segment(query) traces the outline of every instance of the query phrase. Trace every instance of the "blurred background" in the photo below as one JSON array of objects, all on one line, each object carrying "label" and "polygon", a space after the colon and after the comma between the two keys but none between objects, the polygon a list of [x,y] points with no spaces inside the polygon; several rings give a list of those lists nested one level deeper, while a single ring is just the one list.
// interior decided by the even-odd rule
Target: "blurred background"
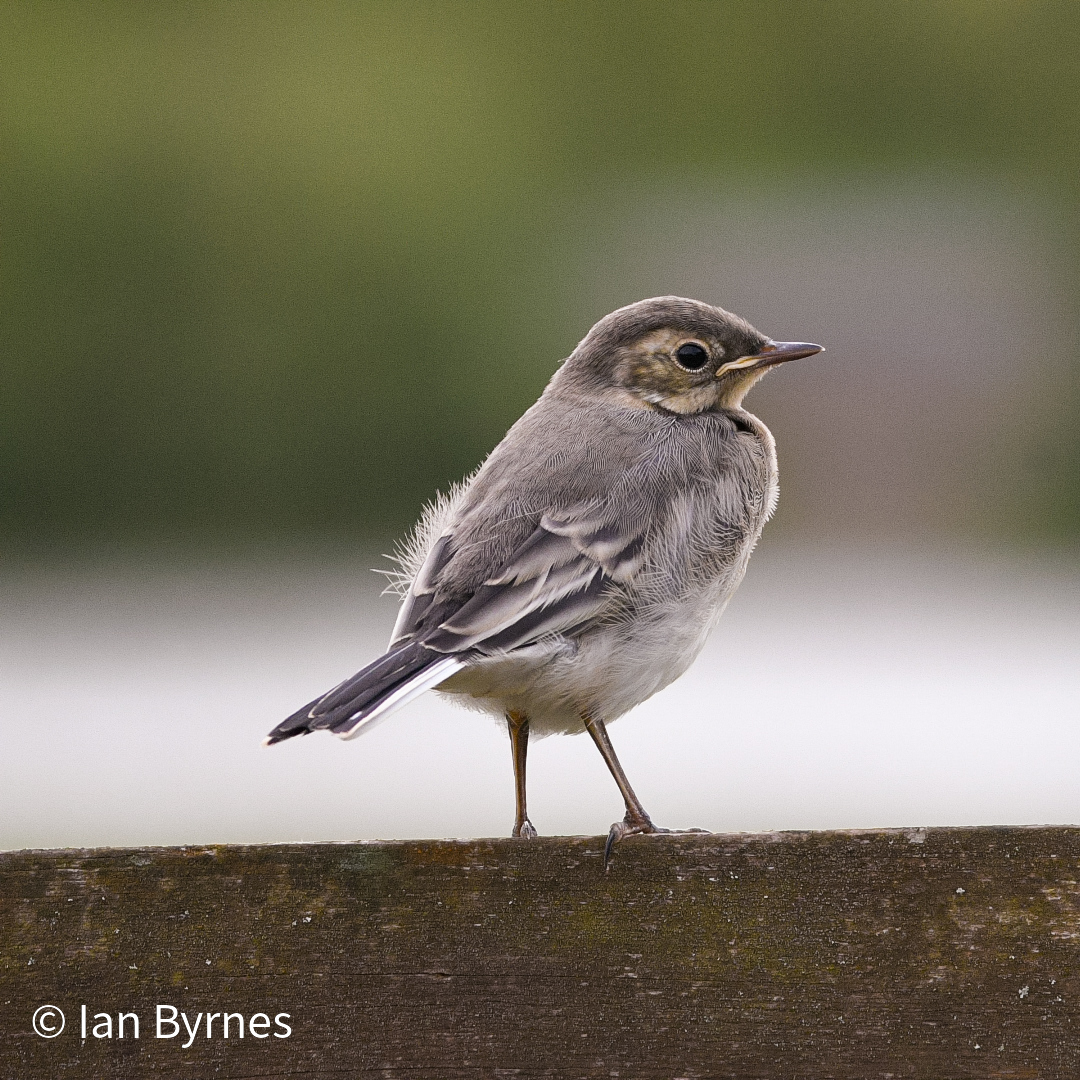
[{"label": "blurred background", "polygon": [[[721,830],[1080,821],[1080,11],[1073,3],[1002,0],[642,2],[125,3],[7,3],[0,12],[0,335],[0,847],[502,834],[512,822],[512,780],[506,735],[430,695],[358,743],[316,738],[261,751],[258,740],[276,721],[381,652],[395,613],[374,568],[432,495],[479,464],[597,317],[643,296],[679,292],[735,310],[771,336],[823,342],[828,353],[774,374],[747,401],[778,438],[783,496],[742,589],[692,673],[617,725],[613,737],[643,801],[661,823]],[[530,763],[532,817],[542,832],[603,832],[622,806],[591,744],[571,737],[535,744]]]}]

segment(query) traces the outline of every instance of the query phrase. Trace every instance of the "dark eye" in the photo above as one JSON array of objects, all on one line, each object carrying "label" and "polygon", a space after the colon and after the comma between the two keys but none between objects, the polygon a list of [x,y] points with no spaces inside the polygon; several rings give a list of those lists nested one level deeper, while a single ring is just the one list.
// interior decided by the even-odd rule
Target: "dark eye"
[{"label": "dark eye", "polygon": [[690,370],[697,370],[701,368],[708,362],[709,356],[705,348],[696,342],[687,342],[679,347],[676,351],[675,356],[679,364],[683,367]]}]

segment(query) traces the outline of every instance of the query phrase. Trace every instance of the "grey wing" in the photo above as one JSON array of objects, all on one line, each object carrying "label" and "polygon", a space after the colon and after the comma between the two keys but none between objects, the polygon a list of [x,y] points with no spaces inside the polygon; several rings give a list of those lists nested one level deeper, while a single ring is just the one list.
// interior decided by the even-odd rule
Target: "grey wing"
[{"label": "grey wing", "polygon": [[577,513],[544,516],[497,570],[473,589],[450,592],[446,586],[455,550],[454,531],[444,534],[432,547],[405,600],[388,652],[322,697],[304,706],[271,732],[268,744],[325,727],[347,739],[359,734],[420,693],[444,681],[474,658],[513,651],[549,636],[570,633],[614,609],[620,584],[641,564],[644,537],[640,528]]},{"label": "grey wing", "polygon": [[610,504],[543,515],[535,528],[502,565],[467,596],[451,598],[441,595],[440,581],[455,552],[454,533],[449,531],[436,541],[416,577],[401,610],[391,643],[392,647],[413,640],[441,653],[501,653],[527,646],[545,637],[570,633],[614,610],[622,586],[643,563],[645,540],[643,523],[614,515]]}]

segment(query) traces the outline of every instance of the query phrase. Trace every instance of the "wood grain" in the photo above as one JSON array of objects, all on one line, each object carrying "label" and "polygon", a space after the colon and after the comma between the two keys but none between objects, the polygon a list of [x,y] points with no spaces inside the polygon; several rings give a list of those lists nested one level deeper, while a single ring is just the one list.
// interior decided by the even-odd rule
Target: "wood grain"
[{"label": "wood grain", "polygon": [[[441,1080],[460,1077],[813,1078],[1076,1077],[1080,1071],[1080,830],[984,828],[849,833],[637,836],[620,844],[608,874],[601,867],[602,838],[27,852],[0,854],[0,1076],[11,1079],[369,1077]],[[220,1020],[194,1038],[155,1038],[154,1015],[159,1003],[186,1013],[288,1014],[289,1038],[221,1037]],[[80,1039],[80,1006],[89,1014],[136,1012],[141,1037]],[[43,1004],[58,1005],[68,1017],[63,1034],[48,1040],[33,1033],[30,1017]]]}]

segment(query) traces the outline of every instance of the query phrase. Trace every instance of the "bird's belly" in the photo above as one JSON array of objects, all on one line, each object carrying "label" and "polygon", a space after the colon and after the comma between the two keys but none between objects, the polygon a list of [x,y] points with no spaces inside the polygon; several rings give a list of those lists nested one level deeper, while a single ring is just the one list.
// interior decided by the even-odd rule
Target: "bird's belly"
[{"label": "bird's belly", "polygon": [[651,605],[631,618],[591,629],[574,646],[557,643],[534,647],[502,657],[485,658],[456,674],[437,689],[455,695],[457,702],[500,716],[511,710],[528,715],[533,735],[582,732],[582,715],[590,714],[612,722],[681,676],[697,657],[738,582],[729,580],[692,598]]}]

